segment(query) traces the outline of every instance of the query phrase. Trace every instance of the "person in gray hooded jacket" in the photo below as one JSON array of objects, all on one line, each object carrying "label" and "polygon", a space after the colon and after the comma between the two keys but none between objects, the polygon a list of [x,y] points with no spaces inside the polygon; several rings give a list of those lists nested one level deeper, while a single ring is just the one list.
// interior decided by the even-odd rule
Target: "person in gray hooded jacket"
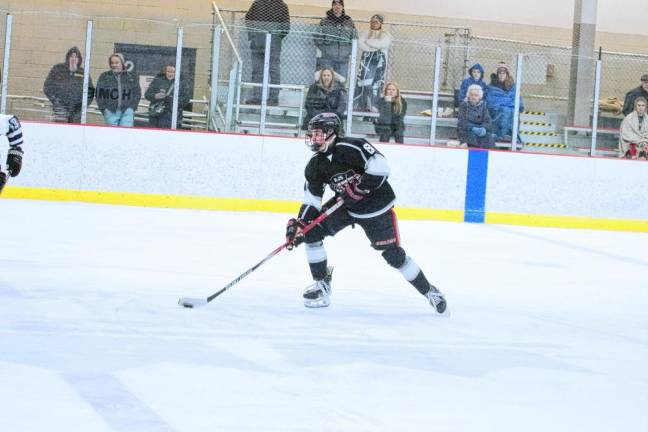
[{"label": "person in gray hooded jacket", "polygon": [[141,90],[139,82],[139,77],[134,73],[127,70],[123,55],[118,53],[109,56],[109,65],[111,70],[102,73],[98,79],[96,91],[96,97],[98,106],[104,116],[105,121],[107,125],[132,127],[134,124],[134,113],[137,109],[141,96]]}]

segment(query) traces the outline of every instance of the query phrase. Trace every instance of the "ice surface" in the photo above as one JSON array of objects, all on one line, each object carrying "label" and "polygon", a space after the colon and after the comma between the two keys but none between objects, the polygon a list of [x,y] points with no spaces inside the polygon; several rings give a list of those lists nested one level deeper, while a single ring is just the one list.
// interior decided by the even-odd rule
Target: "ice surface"
[{"label": "ice surface", "polygon": [[406,221],[399,223],[404,247],[447,296],[451,318],[438,318],[428,303],[371,249],[361,229],[347,230],[326,242],[330,263],[336,266],[331,308],[316,310],[304,309],[300,292],[310,281],[303,248],[283,252],[205,307],[194,309],[179,308],[179,297],[207,297],[281,245],[287,215],[158,209],[81,204],[0,200],[0,204],[3,231],[0,252],[0,431],[134,431],[589,431],[648,431],[648,238],[646,234]]}]

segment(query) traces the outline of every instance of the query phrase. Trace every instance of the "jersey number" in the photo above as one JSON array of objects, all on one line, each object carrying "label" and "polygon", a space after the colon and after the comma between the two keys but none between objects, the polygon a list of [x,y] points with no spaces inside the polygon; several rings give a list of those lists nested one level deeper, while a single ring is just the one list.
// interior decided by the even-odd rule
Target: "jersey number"
[{"label": "jersey number", "polygon": [[376,149],[370,144],[369,143],[365,143],[364,142],[363,147],[366,151],[368,153],[371,155],[373,155],[376,153]]}]

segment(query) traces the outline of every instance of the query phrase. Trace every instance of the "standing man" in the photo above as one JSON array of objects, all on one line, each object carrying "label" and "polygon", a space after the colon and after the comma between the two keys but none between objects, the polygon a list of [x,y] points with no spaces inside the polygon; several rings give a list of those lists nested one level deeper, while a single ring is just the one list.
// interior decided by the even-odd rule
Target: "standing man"
[{"label": "standing man", "polygon": [[336,72],[345,78],[348,78],[349,57],[351,56],[352,46],[352,40],[357,38],[357,34],[353,20],[345,12],[343,0],[333,0],[331,9],[327,11],[326,16],[320,22],[320,34],[315,36],[314,43],[321,52],[321,56],[318,60],[317,65],[318,69],[325,67],[331,67]]},{"label": "standing man", "polygon": [[[80,123],[81,117],[83,90],[84,70],[82,66],[83,60],[79,48],[75,46],[69,49],[65,57],[65,62],[54,65],[50,71],[44,83],[43,91],[52,104],[53,108],[53,120],[56,122],[71,123]],[[94,92],[92,81],[93,80],[89,79],[87,102],[89,106],[93,98]]]},{"label": "standing man", "polygon": [[98,79],[96,92],[97,104],[103,115],[107,125],[132,127],[134,124],[134,113],[137,109],[141,96],[141,90],[139,82],[139,77],[133,72],[129,72],[126,67],[123,55],[119,53],[115,53],[109,57],[109,65],[111,70],[102,73]]},{"label": "standing man", "polygon": [[[384,156],[365,139],[341,138],[341,121],[335,113],[321,113],[309,121],[306,143],[315,153],[305,168],[305,197],[297,219],[289,219],[285,235],[290,249],[304,242],[311,273],[315,282],[304,290],[303,296],[305,307],[327,307],[330,303],[332,267],[327,267],[327,255],[322,240],[327,236],[332,236],[350,225],[357,224],[362,228],[369,239],[373,248],[379,251],[388,264],[399,270],[406,280],[425,296],[438,313],[444,313],[447,305],[443,294],[435,287],[429,283],[422,271],[413,259],[409,257],[401,246],[394,209],[395,194],[387,179],[391,170]],[[304,235],[303,228],[323,211],[322,200],[326,184],[334,191],[335,195],[343,200],[344,206]]]},{"label": "standing man", "polygon": [[[263,79],[266,37],[266,32],[272,35],[270,51],[269,74],[269,84],[280,84],[280,65],[282,42],[284,37],[290,32],[290,19],[288,6],[281,0],[254,0],[245,17],[251,53],[252,73],[251,81],[255,83],[262,83]],[[257,105],[261,104],[262,87],[254,87],[251,92],[252,97],[247,100],[245,104]],[[269,88],[268,105],[278,105],[279,88]]]},{"label": "standing man", "polygon": [[[21,171],[23,151],[22,152],[21,146],[23,143],[23,136],[20,122],[14,115],[6,115],[0,114],[0,136],[6,136],[9,143],[9,150],[7,156],[6,163],[8,174],[12,177],[17,176]],[[7,182],[7,174],[0,170],[0,193]]]},{"label": "standing man", "polygon": [[637,88],[631,90],[627,93],[625,97],[623,111],[623,115],[626,116],[633,112],[635,109],[635,99],[638,97],[643,97],[648,99],[648,74],[643,74],[640,79],[641,83]]}]

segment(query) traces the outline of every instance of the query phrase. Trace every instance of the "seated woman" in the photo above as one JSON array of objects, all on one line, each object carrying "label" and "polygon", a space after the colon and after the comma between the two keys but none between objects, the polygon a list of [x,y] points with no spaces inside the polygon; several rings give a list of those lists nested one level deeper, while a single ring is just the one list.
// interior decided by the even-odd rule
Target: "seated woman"
[{"label": "seated woman", "polygon": [[404,120],[407,110],[407,102],[401,97],[399,88],[397,84],[393,82],[388,82],[385,86],[382,98],[379,99],[377,105],[379,116],[376,120],[374,126],[380,142],[388,142],[393,135],[396,143],[403,143],[403,134],[405,127]]},{"label": "seated woman", "polygon": [[637,97],[634,103],[634,111],[625,117],[620,126],[619,153],[619,157],[635,159],[641,158],[646,159],[648,150],[648,115],[646,115],[648,101],[643,97]]},{"label": "seated woman", "polygon": [[[486,102],[493,125],[493,132],[495,136],[495,140],[510,141],[512,134],[514,114],[515,96],[515,83],[509,67],[504,63],[499,63],[496,74],[491,74],[491,80],[486,97]],[[520,103],[519,112],[523,111],[523,106],[521,98]]]},{"label": "seated woman", "polygon": [[458,134],[461,144],[467,144],[468,147],[492,148],[494,143],[492,131],[492,124],[489,112],[483,100],[483,90],[479,85],[473,84],[468,87],[465,100],[460,103],[458,118]]},{"label": "seated woman", "polygon": [[[174,85],[176,73],[175,64],[166,64],[153,80],[149,86],[145,94],[145,98],[150,102],[149,115],[149,123],[151,127],[160,128],[171,128],[172,122],[172,116]],[[181,80],[180,87],[178,105],[177,126],[180,127],[182,120],[182,109],[190,100],[186,85]]]},{"label": "seated woman", "polygon": [[315,115],[326,112],[336,113],[341,120],[347,107],[347,96],[346,91],[342,85],[334,79],[335,73],[333,69],[325,67],[321,69],[318,81],[311,85],[307,93],[305,103],[306,115],[303,120],[302,129],[306,130],[309,122]]}]

